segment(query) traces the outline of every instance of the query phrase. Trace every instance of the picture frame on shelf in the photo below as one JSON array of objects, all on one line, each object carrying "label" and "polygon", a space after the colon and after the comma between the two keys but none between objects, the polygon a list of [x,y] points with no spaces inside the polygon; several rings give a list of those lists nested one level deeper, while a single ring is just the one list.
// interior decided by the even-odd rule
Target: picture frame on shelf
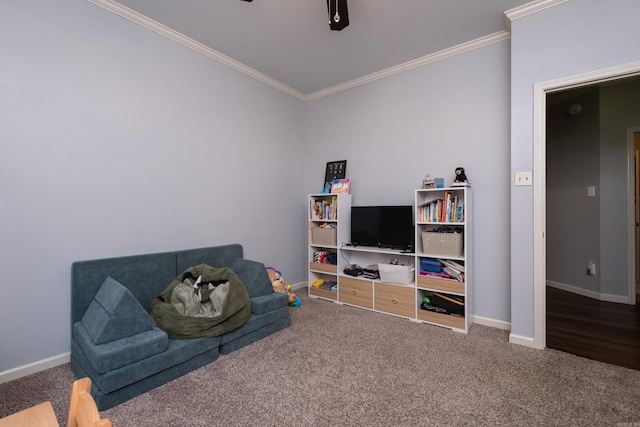
[{"label": "picture frame on shelf", "polygon": [[341,160],[339,161],[335,161],[327,162],[326,167],[325,177],[323,187],[323,193],[330,193],[332,188],[333,182],[336,179],[344,179],[346,175],[346,170],[347,160]]},{"label": "picture frame on shelf", "polygon": [[334,179],[332,184],[331,191],[332,194],[349,194],[350,180],[349,178],[345,178],[343,179]]}]

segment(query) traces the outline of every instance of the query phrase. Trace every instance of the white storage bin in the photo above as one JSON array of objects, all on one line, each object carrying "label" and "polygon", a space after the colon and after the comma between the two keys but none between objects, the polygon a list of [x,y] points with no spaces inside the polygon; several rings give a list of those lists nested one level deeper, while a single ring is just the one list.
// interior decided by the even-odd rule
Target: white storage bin
[{"label": "white storage bin", "polygon": [[405,285],[412,283],[414,281],[415,267],[411,265],[398,265],[382,263],[378,263],[378,268],[380,276],[380,280],[383,282]]}]

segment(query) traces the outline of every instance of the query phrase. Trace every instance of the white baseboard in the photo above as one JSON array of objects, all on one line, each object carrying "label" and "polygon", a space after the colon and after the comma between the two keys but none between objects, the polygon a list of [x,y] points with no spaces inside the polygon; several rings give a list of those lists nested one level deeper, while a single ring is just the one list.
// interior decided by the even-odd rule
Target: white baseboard
[{"label": "white baseboard", "polygon": [[624,296],[609,294],[605,294],[580,288],[575,286],[549,280],[547,280],[546,285],[550,287],[562,290],[569,292],[601,301],[606,302],[620,303],[629,304],[628,296]]},{"label": "white baseboard", "polygon": [[484,317],[480,316],[474,315],[473,319],[473,323],[482,325],[492,327],[503,330],[507,330],[507,331],[511,330],[511,323],[509,322]]},{"label": "white baseboard", "polygon": [[514,334],[510,334],[509,337],[509,341],[510,343],[524,346],[532,348],[536,348],[535,345],[534,339],[531,337],[527,337]]},{"label": "white baseboard", "polygon": [[298,282],[300,283],[293,284],[291,285],[292,289],[293,290],[297,290],[307,288],[307,282]]},{"label": "white baseboard", "polygon": [[22,366],[11,369],[6,371],[0,372],[0,384],[15,380],[32,374],[70,362],[70,352],[38,361]]}]

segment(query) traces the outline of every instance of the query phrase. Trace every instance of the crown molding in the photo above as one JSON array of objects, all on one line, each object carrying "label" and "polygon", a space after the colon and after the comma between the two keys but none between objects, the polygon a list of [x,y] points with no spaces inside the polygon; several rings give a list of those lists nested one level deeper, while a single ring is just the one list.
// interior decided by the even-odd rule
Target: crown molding
[{"label": "crown molding", "polygon": [[[109,11],[209,57],[270,86],[305,102],[340,92],[425,65],[485,46],[505,40],[510,39],[510,32],[506,30],[486,36],[401,64],[331,87],[309,94],[305,94],[294,89],[253,69],[166,26],[143,15],[113,0],[88,0],[88,1]],[[514,19],[569,0],[536,0],[521,7],[504,12],[508,19]]]},{"label": "crown molding", "polygon": [[305,100],[304,94],[277,81],[235,60],[188,37],[143,15],[112,0],[87,0],[107,10],[157,33],[194,50],[208,57],[224,64],[234,69],[301,100]]},{"label": "crown molding", "polygon": [[458,45],[429,55],[388,68],[384,70],[367,75],[305,96],[305,101],[310,101],[345,90],[349,89],[400,73],[437,61],[441,60],[482,47],[505,40],[510,39],[510,33],[505,30],[467,42]]},{"label": "crown molding", "polygon": [[526,16],[530,14],[536,13],[547,8],[553,7],[559,4],[566,2],[571,0],[535,0],[521,6],[511,9],[505,12],[505,17],[507,22],[507,26],[509,31],[511,30],[511,22],[516,19]]}]

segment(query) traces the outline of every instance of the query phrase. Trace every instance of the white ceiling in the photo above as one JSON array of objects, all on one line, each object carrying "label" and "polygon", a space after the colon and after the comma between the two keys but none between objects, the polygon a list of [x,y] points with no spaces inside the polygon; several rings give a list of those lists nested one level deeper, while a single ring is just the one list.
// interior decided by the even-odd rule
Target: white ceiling
[{"label": "white ceiling", "polygon": [[504,12],[532,2],[528,0],[348,0],[350,25],[341,31],[331,31],[329,27],[326,0],[256,0],[249,2],[237,0],[89,0],[111,10],[119,9],[121,15],[138,22],[145,19],[150,29],[161,23],[172,34],[193,40],[222,55],[236,61],[251,71],[255,71],[303,98],[420,58],[426,57],[462,44],[508,30]]}]

